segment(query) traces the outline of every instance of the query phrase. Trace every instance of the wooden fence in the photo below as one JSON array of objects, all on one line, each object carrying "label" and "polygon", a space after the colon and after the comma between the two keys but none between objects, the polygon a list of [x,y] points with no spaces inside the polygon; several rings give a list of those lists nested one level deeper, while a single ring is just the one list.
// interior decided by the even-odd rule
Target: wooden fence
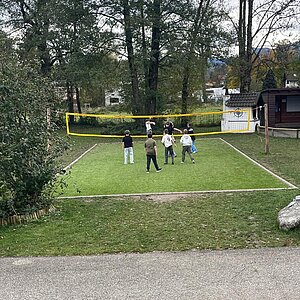
[{"label": "wooden fence", "polygon": [[53,211],[55,210],[54,206],[52,206],[49,208],[42,209],[32,213],[23,215],[15,215],[5,218],[0,218],[0,226],[22,224],[28,221],[35,220],[36,220],[48,213]]}]

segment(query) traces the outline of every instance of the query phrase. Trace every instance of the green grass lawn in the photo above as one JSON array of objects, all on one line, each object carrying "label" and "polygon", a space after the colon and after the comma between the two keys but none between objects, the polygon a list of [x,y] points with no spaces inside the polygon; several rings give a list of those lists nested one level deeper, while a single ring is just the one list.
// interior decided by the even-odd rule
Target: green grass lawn
[{"label": "green grass lawn", "polygon": [[282,188],[288,186],[244,157],[219,139],[203,139],[198,142],[199,153],[193,155],[197,163],[193,164],[188,156],[185,163],[181,165],[181,147],[179,146],[175,149],[178,155],[175,159],[175,164],[171,166],[170,159],[168,165],[164,165],[164,149],[162,145],[159,145],[159,151],[158,160],[160,165],[163,169],[161,173],[156,173],[152,164],[150,174],[146,174],[146,160],[142,141],[134,146],[135,164],[123,165],[123,154],[120,143],[100,144],[85,156],[73,166],[67,181],[68,187],[64,194],[65,196],[88,195],[99,195],[122,194],[168,192],[206,191],[217,190],[248,189],[267,188]]},{"label": "green grass lawn", "polygon": [[107,253],[132,252],[167,251],[195,249],[221,249],[296,246],[300,246],[299,229],[287,232],[278,229],[278,225],[276,221],[278,210],[287,204],[290,199],[297,193],[293,190],[274,192],[270,191],[245,193],[236,193],[192,196],[187,198],[163,202],[141,199],[137,200],[128,198],[122,199],[113,198],[70,200],[60,200],[56,203],[57,211],[37,221],[20,226],[0,227],[0,256],[79,255],[87,255]]},{"label": "green grass lawn", "polygon": [[[300,233],[299,228],[288,232],[278,229],[277,217],[278,211],[289,203],[295,196],[300,194],[300,189],[288,190],[264,191],[212,194],[192,195],[186,198],[175,198],[164,196],[163,201],[152,197],[112,197],[57,200],[55,204],[56,211],[38,220],[22,225],[0,227],[0,256],[72,255],[76,255],[127,252],[167,251],[197,249],[224,249],[292,246],[300,246]],[[255,134],[235,134],[221,136],[252,157],[294,184],[300,187],[300,159],[299,152],[300,140],[277,138],[270,138],[270,155],[264,154],[264,138]],[[136,149],[136,165],[123,166],[122,153],[118,144],[113,149],[114,164],[119,164],[119,169],[132,170],[131,167],[139,169],[138,177],[143,178],[161,179],[172,167],[185,167],[190,171],[193,166],[201,169],[201,158],[219,157],[203,151],[213,141],[197,140],[200,152],[196,156],[196,166],[189,163],[183,166],[178,163],[178,157],[174,166],[166,166],[162,173],[145,174],[145,158],[141,149],[140,157]],[[64,157],[64,164],[68,163],[93,144],[103,140],[86,138],[72,138],[73,150]],[[180,176],[178,182],[184,182],[187,188],[189,185],[188,178]],[[172,177],[167,181],[168,185],[177,186]],[[225,159],[221,147],[222,143],[215,146]],[[162,163],[162,153],[160,148],[159,159]],[[119,177],[123,174],[119,171],[115,176]],[[207,172],[214,172],[208,167]],[[122,185],[129,185],[127,181]],[[240,166],[238,162],[234,166]]]}]

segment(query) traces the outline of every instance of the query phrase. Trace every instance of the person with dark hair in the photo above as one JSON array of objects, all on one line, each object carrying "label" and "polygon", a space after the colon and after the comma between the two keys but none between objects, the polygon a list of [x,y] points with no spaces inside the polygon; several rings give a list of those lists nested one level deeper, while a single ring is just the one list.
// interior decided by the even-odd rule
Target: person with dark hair
[{"label": "person with dark hair", "polygon": [[174,130],[175,131],[179,133],[181,133],[183,132],[179,129],[175,127],[174,126],[173,122],[171,121],[167,121],[164,126],[164,130],[166,129],[168,130],[168,134],[171,135],[173,135]]},{"label": "person with dark hair", "polygon": [[130,134],[130,132],[129,130],[125,130],[125,135],[122,140],[122,145],[124,153],[124,164],[127,164],[128,162],[128,156],[130,159],[130,164],[134,164],[134,160],[133,145],[133,140]]},{"label": "person with dark hair", "polygon": [[187,152],[193,164],[195,161],[191,153],[192,141],[191,137],[188,134],[188,130],[186,129],[184,129],[183,133],[184,133],[180,140],[180,142],[182,145],[182,159],[181,163],[184,163],[185,161],[185,153]]},{"label": "person with dark hair", "polygon": [[[173,136],[174,131],[179,132],[177,133],[182,133],[182,131],[174,126],[173,122],[169,120],[164,124],[164,131],[167,130],[168,130],[168,134],[172,136]],[[173,150],[174,157],[176,157],[177,156],[174,149]],[[175,137],[174,139],[174,144],[175,142]]]},{"label": "person with dark hair", "polygon": [[150,167],[151,159],[156,169],[156,172],[160,172],[162,169],[158,166],[157,159],[157,147],[156,142],[152,137],[152,133],[148,133],[147,137],[148,137],[145,143],[145,148],[147,160],[147,167],[146,172],[149,173],[150,171]]},{"label": "person with dark hair", "polygon": [[192,140],[192,147],[191,149],[192,153],[197,153],[198,151],[195,145],[195,139],[196,139],[194,135],[193,136],[194,132],[194,129],[193,131],[192,125],[191,123],[187,123],[187,128],[189,136],[190,135],[192,134],[191,138]]},{"label": "person with dark hair", "polygon": [[174,166],[174,156],[173,145],[175,144],[175,140],[173,136],[168,134],[168,130],[166,128],[164,131],[164,134],[161,141],[164,144],[165,148],[165,164],[168,164],[168,156],[170,155],[172,159],[172,163]]}]

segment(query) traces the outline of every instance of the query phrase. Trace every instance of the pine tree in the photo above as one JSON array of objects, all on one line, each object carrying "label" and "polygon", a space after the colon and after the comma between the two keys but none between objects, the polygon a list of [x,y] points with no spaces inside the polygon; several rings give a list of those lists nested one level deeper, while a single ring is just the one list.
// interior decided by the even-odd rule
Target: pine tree
[{"label": "pine tree", "polygon": [[262,90],[273,88],[277,88],[276,80],[275,77],[274,73],[272,69],[269,69],[267,73],[263,83]]}]

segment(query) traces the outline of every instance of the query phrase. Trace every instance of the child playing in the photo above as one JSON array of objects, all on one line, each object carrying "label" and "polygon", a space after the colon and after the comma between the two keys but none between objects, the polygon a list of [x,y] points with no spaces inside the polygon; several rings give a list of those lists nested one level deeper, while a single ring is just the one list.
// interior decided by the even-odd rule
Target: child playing
[{"label": "child playing", "polygon": [[[169,120],[164,124],[164,133],[166,129],[167,130],[169,135],[173,136],[173,133],[176,132],[181,133],[183,132],[179,129],[175,127],[174,126],[173,122]],[[173,148],[174,157],[176,157],[176,154]],[[175,142],[175,139],[174,140]]]},{"label": "child playing", "polygon": [[175,142],[175,140],[173,136],[168,134],[168,129],[165,129],[164,132],[164,134],[161,141],[164,144],[165,148],[165,163],[163,164],[168,164],[168,156],[170,155],[172,159],[172,164],[174,164],[174,155],[173,146]]},{"label": "child playing", "polygon": [[164,126],[164,130],[166,129],[168,130],[168,134],[171,135],[173,135],[174,130],[175,131],[179,133],[181,133],[183,132],[179,129],[175,127],[174,126],[173,122],[171,121],[167,121]]},{"label": "child playing", "polygon": [[146,129],[146,133],[148,136],[148,133],[152,133],[152,129],[151,125],[155,125],[155,122],[150,120],[151,119],[147,119],[145,123]]},{"label": "child playing", "polygon": [[185,159],[185,153],[187,152],[193,164],[195,161],[191,153],[192,144],[192,140],[190,136],[188,134],[188,130],[186,129],[184,129],[183,133],[184,133],[180,140],[180,142],[182,145],[183,146],[182,151],[182,159],[181,163],[184,163]]},{"label": "child playing", "polygon": [[156,169],[156,172],[160,172],[162,169],[158,166],[157,159],[157,149],[156,142],[152,137],[152,133],[148,133],[147,137],[148,137],[145,143],[145,149],[147,161],[147,168],[146,173],[149,173],[150,171],[150,167],[151,159]]},{"label": "child playing", "polygon": [[[192,137],[191,135],[192,142],[192,150],[191,148],[192,153],[197,153],[198,151],[195,145],[195,139],[196,139],[194,135]],[[190,134],[194,134],[194,129],[193,131],[192,125],[191,123],[187,123],[188,134],[190,135]]]},{"label": "child playing", "polygon": [[130,132],[129,130],[125,130],[125,135],[122,140],[122,145],[124,152],[124,164],[127,164],[128,162],[128,155],[130,159],[130,164],[134,164],[134,160],[133,145],[133,141],[131,135],[130,137]]}]

